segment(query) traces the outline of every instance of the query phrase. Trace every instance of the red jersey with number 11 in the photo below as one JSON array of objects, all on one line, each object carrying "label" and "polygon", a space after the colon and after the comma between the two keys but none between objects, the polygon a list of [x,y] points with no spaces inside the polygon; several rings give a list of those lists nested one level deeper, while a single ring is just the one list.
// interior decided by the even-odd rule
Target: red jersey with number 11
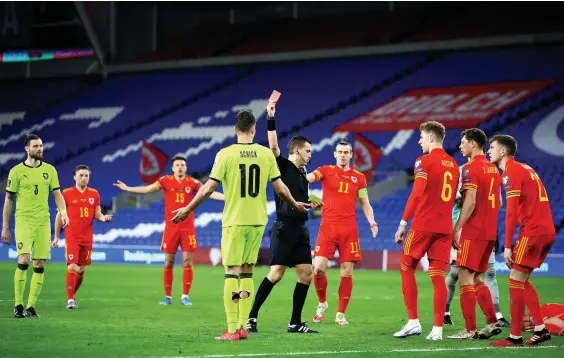
[{"label": "red jersey with number 11", "polygon": [[452,234],[453,230],[452,219],[452,212],[456,195],[456,191],[459,180],[459,171],[458,166],[454,159],[450,156],[441,148],[437,148],[432,150],[429,154],[417,158],[414,169],[415,177],[414,185],[403,216],[403,221],[408,221],[413,214],[413,219],[411,227],[414,230],[435,233],[448,234]]},{"label": "red jersey with number 11", "polygon": [[317,168],[313,173],[315,176],[316,181],[322,181],[322,186],[323,196],[322,223],[329,224],[352,224],[356,225],[356,202],[360,190],[368,188],[365,176],[360,172],[351,168],[346,171],[339,167],[331,165],[327,165]]}]

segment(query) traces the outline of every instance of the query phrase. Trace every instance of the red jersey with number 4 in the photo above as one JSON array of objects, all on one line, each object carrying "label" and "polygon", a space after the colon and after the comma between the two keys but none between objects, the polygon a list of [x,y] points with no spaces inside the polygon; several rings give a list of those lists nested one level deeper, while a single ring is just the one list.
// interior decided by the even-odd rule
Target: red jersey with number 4
[{"label": "red jersey with number 4", "polygon": [[195,217],[193,211],[186,220],[178,224],[174,224],[169,221],[176,215],[172,212],[187,205],[195,196],[201,186],[201,182],[190,176],[185,176],[180,182],[172,175],[168,175],[160,178],[157,182],[159,188],[164,191],[164,201],[165,205],[164,212],[165,223],[168,224],[184,226],[193,226]]},{"label": "red jersey with number 4", "polygon": [[317,168],[313,173],[315,176],[316,181],[321,181],[323,194],[322,224],[343,224],[354,223],[356,226],[356,201],[360,191],[367,188],[367,184],[365,176],[360,172],[351,168],[346,171],[339,167],[331,165],[328,165]]},{"label": "red jersey with number 4", "polygon": [[515,161],[514,158],[510,158],[502,175],[502,181],[507,199],[515,198],[519,198],[519,208],[518,221],[520,224],[520,230],[519,235],[531,237],[543,235],[555,235],[555,229],[548,196],[544,185],[535,170],[526,164]]},{"label": "red jersey with number 4", "polygon": [[95,212],[100,209],[100,197],[97,190],[90,188],[86,188],[84,192],[80,192],[74,185],[73,187],[65,189],[62,193],[66,206],[69,219],[69,224],[65,229],[65,236],[66,240],[72,240],[75,242],[80,242],[91,243],[93,240],[93,223]]},{"label": "red jersey with number 4", "polygon": [[491,241],[497,240],[498,221],[498,217],[500,206],[501,186],[501,177],[497,168],[494,164],[488,161],[484,155],[478,155],[463,167],[462,174],[462,190],[472,190],[476,191],[476,205],[470,217],[464,225],[462,229],[462,236],[467,239],[473,239]]},{"label": "red jersey with number 4", "polygon": [[404,214],[403,220],[408,221],[413,213],[412,230],[445,234],[452,234],[453,230],[452,219],[452,212],[456,195],[456,190],[459,180],[459,171],[458,166],[454,159],[441,148],[437,148],[432,150],[429,154],[417,158],[414,169],[415,177],[414,186]]}]

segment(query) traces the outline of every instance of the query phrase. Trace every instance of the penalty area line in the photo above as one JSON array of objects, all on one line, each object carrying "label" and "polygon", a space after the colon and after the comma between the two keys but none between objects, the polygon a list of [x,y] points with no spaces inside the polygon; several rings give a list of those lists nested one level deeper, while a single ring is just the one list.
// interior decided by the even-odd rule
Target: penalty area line
[{"label": "penalty area line", "polygon": [[226,358],[280,356],[322,355],[334,354],[332,355],[344,354],[379,353],[420,353],[427,352],[448,351],[452,352],[461,351],[501,350],[506,349],[521,349],[526,350],[543,349],[564,348],[564,346],[558,346],[552,345],[550,346],[539,346],[529,347],[525,346],[517,347],[494,347],[488,346],[478,347],[440,348],[442,347],[432,348],[393,349],[391,350],[355,350],[333,351],[315,351],[293,352],[278,352],[252,353],[230,354],[197,355],[189,356],[168,356],[156,357],[159,358]]}]

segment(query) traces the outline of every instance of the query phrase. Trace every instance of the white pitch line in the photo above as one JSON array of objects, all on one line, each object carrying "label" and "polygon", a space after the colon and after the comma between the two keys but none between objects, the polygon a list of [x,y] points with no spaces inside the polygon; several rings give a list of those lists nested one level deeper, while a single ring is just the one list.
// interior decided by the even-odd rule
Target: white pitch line
[{"label": "white pitch line", "polygon": [[[191,356],[170,356],[156,357],[159,358],[227,358],[250,357],[277,356],[289,356],[312,355],[343,354],[374,353],[411,353],[426,352],[449,351],[468,351],[491,350],[498,350],[502,348],[487,346],[481,347],[444,348],[422,348],[404,349],[382,350],[357,350],[335,351],[312,351],[302,352],[256,353],[228,354],[205,355]],[[528,350],[541,349],[564,348],[564,346],[553,346],[540,346],[528,347],[524,346],[520,347],[504,347],[511,349],[523,349]]]}]

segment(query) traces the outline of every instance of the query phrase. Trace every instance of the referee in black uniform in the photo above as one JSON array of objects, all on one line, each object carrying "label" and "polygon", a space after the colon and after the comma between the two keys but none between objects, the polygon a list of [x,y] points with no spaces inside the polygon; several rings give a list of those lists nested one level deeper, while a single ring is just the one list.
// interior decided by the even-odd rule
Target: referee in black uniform
[{"label": "referee in black uniform", "polygon": [[[288,333],[318,333],[301,321],[301,315],[313,274],[309,231],[306,224],[308,218],[307,213],[299,213],[295,211],[276,195],[275,201],[277,218],[272,227],[271,232],[269,265],[271,266],[269,274],[264,278],[257,291],[247,324],[247,331],[252,332],[258,332],[257,325],[257,319],[260,308],[267,298],[275,284],[281,280],[287,267],[296,267],[297,275],[297,281],[293,296],[293,311],[288,327]],[[282,157],[279,147],[275,130],[274,112],[274,104],[270,103],[267,108],[268,116],[268,135],[269,145],[275,156],[281,175],[282,181],[286,184],[296,201],[309,202],[308,183],[306,176],[305,167],[311,157],[311,143],[307,138],[300,136],[293,137],[288,144],[289,159]],[[321,203],[311,204],[315,208],[321,207]]]}]

